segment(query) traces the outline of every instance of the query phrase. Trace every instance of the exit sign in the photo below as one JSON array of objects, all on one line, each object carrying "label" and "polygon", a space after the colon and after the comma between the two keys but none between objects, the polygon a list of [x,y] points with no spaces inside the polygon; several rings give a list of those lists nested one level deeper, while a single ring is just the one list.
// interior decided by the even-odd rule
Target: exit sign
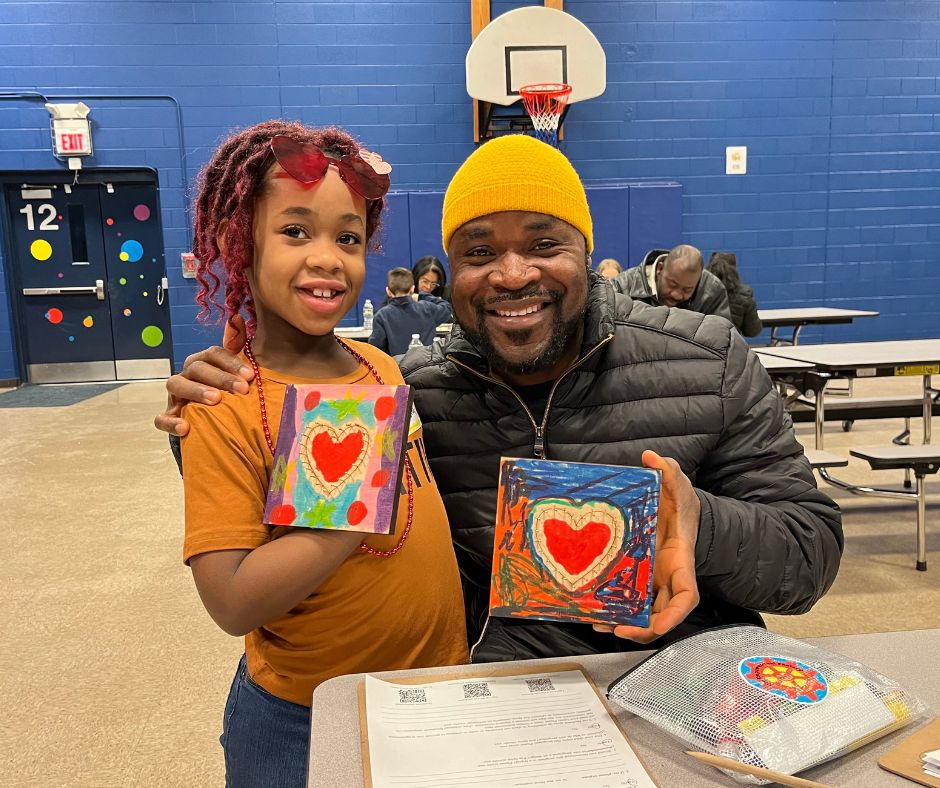
[{"label": "exit sign", "polygon": [[55,151],[56,155],[64,158],[92,154],[92,144],[89,121],[85,119],[53,119],[53,132]]}]

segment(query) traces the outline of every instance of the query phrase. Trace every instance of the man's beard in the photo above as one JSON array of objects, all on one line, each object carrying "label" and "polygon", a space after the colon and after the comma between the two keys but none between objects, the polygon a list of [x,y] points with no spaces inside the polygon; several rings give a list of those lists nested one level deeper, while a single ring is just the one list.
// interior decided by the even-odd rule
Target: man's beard
[{"label": "man's beard", "polygon": [[[512,362],[503,357],[485,327],[486,310],[481,302],[475,306],[475,326],[469,326],[458,320],[467,338],[487,360],[492,371],[500,375],[521,376],[550,369],[559,361],[565,352],[571,339],[579,335],[579,330],[587,312],[587,299],[577,314],[567,321],[562,318],[560,306],[562,295],[559,291],[515,292],[512,297],[498,302],[509,304],[514,300],[519,300],[537,295],[542,297],[548,296],[555,310],[548,342],[538,355],[520,362]],[[527,340],[532,329],[505,332],[511,342],[522,344]],[[490,300],[489,307],[493,306],[494,302]]]}]

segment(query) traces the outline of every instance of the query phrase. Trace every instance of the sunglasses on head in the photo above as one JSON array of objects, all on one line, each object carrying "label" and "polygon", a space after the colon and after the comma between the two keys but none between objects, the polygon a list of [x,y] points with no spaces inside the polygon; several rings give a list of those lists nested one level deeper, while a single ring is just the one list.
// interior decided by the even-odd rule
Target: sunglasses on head
[{"label": "sunglasses on head", "polygon": [[375,200],[384,196],[389,190],[391,165],[383,161],[379,155],[363,150],[337,158],[330,157],[319,147],[311,143],[303,143],[286,136],[279,135],[272,138],[270,145],[276,161],[292,178],[303,183],[315,183],[324,177],[329,166],[334,166],[345,183],[354,191],[367,200]]}]

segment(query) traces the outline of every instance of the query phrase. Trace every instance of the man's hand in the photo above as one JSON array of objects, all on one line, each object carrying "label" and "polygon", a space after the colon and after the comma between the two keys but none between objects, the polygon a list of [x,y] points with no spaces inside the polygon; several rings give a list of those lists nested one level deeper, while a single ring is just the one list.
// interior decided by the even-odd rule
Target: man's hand
[{"label": "man's hand", "polygon": [[594,625],[595,630],[612,632],[619,637],[643,643],[649,642],[667,633],[683,621],[699,602],[695,573],[695,548],[700,520],[701,504],[690,482],[674,459],[662,457],[649,449],[641,456],[645,467],[661,470],[662,485],[658,518],[656,551],[654,562],[653,585],[654,601],[648,627]]},{"label": "man's hand", "polygon": [[232,324],[226,323],[224,338],[225,348],[214,346],[188,357],[181,372],[167,379],[168,402],[166,411],[156,416],[154,422],[157,429],[181,436],[188,432],[189,424],[180,417],[182,405],[188,401],[211,405],[217,404],[221,398],[220,390],[243,394],[249,392],[248,382],[254,378],[254,372],[242,363],[235,354],[245,344],[245,325],[241,317],[235,317]]}]

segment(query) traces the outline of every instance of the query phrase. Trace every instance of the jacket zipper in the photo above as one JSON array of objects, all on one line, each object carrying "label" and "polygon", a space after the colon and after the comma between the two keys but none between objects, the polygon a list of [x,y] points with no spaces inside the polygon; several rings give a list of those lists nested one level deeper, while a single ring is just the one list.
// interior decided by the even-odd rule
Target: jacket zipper
[{"label": "jacket zipper", "polygon": [[612,332],[604,339],[597,344],[586,354],[567,369],[556,381],[550,391],[543,416],[542,424],[536,428],[536,456],[540,459],[544,459],[544,434],[547,424],[554,395],[558,386],[567,375],[579,367],[603,346],[613,339],[614,335]]},{"label": "jacket zipper", "polygon": [[560,377],[556,380],[549,393],[541,424],[536,422],[531,412],[523,400],[513,388],[505,383],[481,373],[461,362],[451,355],[446,356],[448,360],[476,376],[511,392],[521,405],[531,424],[535,433],[535,438],[533,449],[536,458],[544,460],[544,437],[553,398],[557,387],[568,374],[579,367],[614,337],[613,332],[597,344],[586,354],[565,370]]}]

